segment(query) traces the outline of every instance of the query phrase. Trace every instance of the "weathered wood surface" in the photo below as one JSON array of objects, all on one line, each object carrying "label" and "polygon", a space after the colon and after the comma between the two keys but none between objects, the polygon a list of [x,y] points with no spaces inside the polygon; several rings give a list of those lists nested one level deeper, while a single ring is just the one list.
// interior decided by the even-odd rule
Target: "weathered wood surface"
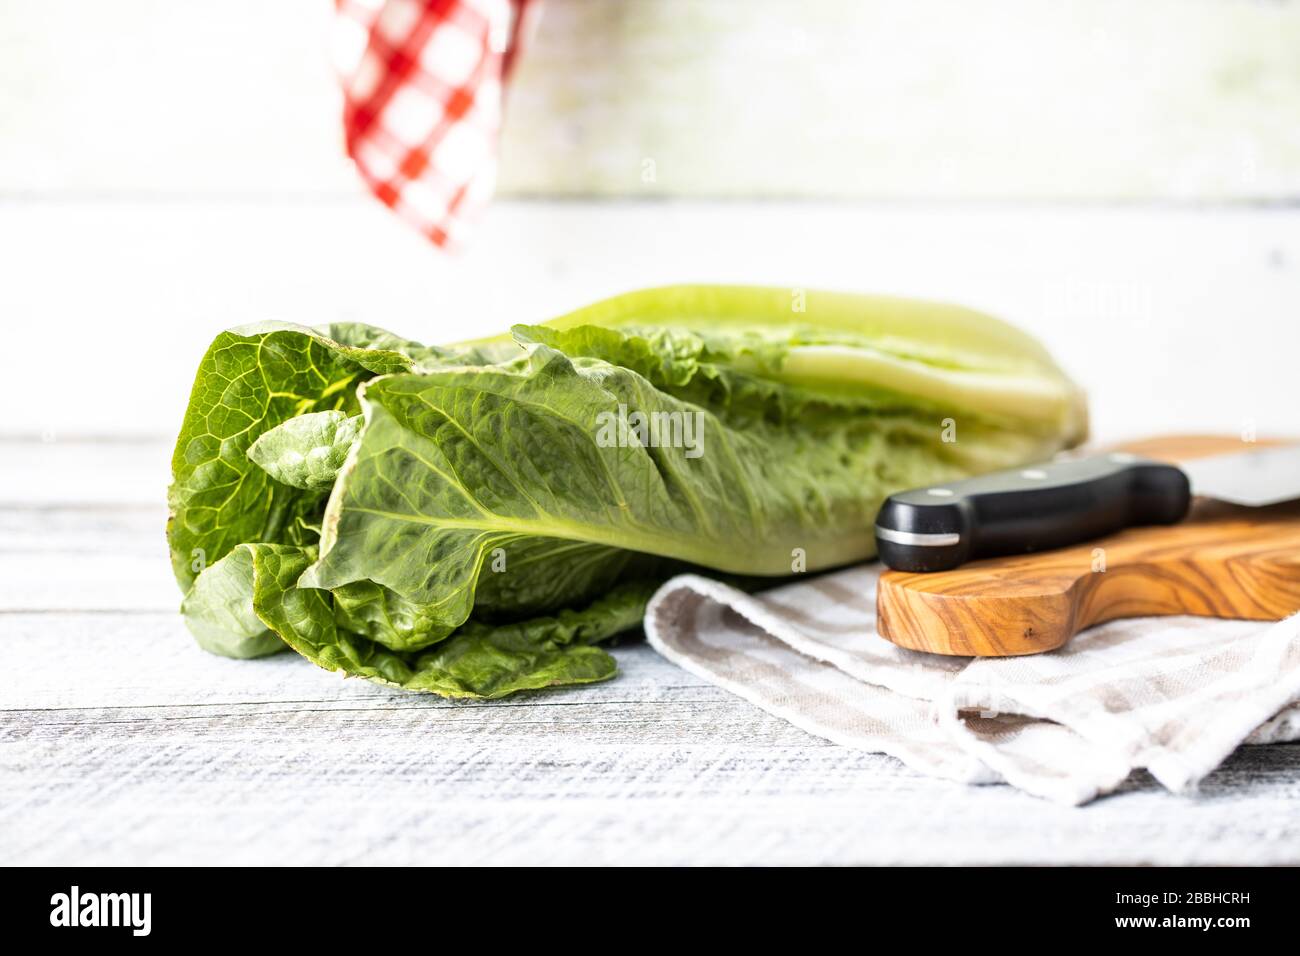
[{"label": "weathered wood surface", "polygon": [[639,641],[615,649],[623,674],[613,682],[577,691],[534,694],[486,704],[456,704],[334,677],[289,653],[253,663],[220,659],[197,650],[175,613],[158,501],[168,450],[163,442],[0,442],[0,636],[7,664],[0,674],[0,862],[57,863],[1103,863],[1300,863],[1300,744],[1243,748],[1192,797],[1171,796],[1143,777],[1119,793],[1078,810],[1054,806],[1001,786],[970,788],[917,776],[893,759],[830,746],[667,664]]}]

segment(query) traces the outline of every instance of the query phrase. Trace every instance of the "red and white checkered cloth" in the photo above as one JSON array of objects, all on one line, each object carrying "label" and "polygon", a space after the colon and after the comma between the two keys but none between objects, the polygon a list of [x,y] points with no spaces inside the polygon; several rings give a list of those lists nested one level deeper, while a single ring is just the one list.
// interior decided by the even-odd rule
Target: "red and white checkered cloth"
[{"label": "red and white checkered cloth", "polygon": [[336,0],[336,62],[343,86],[345,147],[373,194],[440,247],[454,247],[490,197],[495,182],[497,141],[501,122],[503,83],[518,48],[528,7],[536,8],[536,0]]}]

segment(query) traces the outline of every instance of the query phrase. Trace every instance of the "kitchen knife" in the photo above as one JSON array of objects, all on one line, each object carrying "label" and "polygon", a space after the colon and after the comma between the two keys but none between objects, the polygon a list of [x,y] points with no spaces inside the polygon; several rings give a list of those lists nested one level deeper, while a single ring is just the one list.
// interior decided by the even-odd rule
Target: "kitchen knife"
[{"label": "kitchen knife", "polygon": [[878,513],[875,530],[880,558],[892,569],[911,572],[945,571],[974,559],[1050,549],[1093,539],[1128,527],[1175,523],[1186,517],[1193,495],[1219,499],[1234,504],[1261,507],[1300,497],[1300,444],[1289,444],[1199,459],[1177,466],[1121,452],[1064,459],[890,495]]}]

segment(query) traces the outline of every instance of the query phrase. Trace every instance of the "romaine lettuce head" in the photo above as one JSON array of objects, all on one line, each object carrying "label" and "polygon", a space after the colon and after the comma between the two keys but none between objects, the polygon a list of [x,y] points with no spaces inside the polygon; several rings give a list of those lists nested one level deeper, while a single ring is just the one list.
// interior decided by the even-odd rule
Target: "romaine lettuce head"
[{"label": "romaine lettuce head", "polygon": [[250,327],[219,334],[200,366],[173,460],[168,537],[185,620],[202,647],[231,657],[257,656],[290,647],[324,668],[451,697],[496,697],[524,689],[601,680],[615,674],[614,660],[595,644],[638,625],[646,600],[667,576],[684,569],[705,570],[750,587],[873,557],[873,520],[883,498],[894,491],[1042,459],[1085,437],[1083,396],[1035,340],[996,319],[957,306],[817,291],[682,285],[630,293],[500,337],[431,348],[364,325]]}]

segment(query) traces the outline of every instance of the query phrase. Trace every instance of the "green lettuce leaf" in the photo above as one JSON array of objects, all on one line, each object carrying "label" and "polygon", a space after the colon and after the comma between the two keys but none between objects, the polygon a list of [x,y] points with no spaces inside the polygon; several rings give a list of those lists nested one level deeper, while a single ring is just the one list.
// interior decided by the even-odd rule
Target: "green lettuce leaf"
[{"label": "green lettuce leaf", "polygon": [[259,618],[254,608],[254,572],[253,551],[247,548],[236,548],[202,573],[184,599],[181,608],[184,620],[200,647],[213,653],[234,658],[255,658],[285,650],[286,646],[277,633]]},{"label": "green lettuce leaf", "polygon": [[287,529],[302,514],[304,491],[279,482],[248,458],[248,449],[265,432],[299,415],[328,410],[356,414],[356,384],[371,374],[411,369],[412,360],[395,352],[373,352],[341,345],[313,331],[289,326],[266,326],[219,334],[202,361],[173,458],[168,536],[174,573],[182,588],[187,590],[204,568],[217,562],[239,543],[283,540]]},{"label": "green lettuce leaf", "polygon": [[[277,645],[287,645],[322,668],[412,690],[433,692],[448,697],[495,698],[521,690],[605,680],[617,673],[613,658],[593,644],[635,625],[651,592],[645,587],[619,587],[584,608],[500,626],[471,625],[455,640],[438,649],[416,654],[395,652],[337,625],[328,592],[296,586],[296,580],[315,557],[314,550],[275,544],[244,544],[204,573],[185,601],[187,622],[204,621],[229,627],[233,635],[260,628],[260,634],[274,634]],[[238,608],[229,607],[231,595],[205,586],[211,574],[235,567],[228,576],[238,578]],[[230,644],[208,644],[206,630],[195,630],[202,647],[225,654]]]},{"label": "green lettuce leaf", "polygon": [[283,483],[248,458],[249,449],[263,434],[298,416],[330,411],[349,416],[357,414],[356,385],[373,376],[482,360],[475,348],[437,348],[420,346],[359,322],[334,324],[325,332],[283,323],[265,323],[220,333],[201,362],[173,456],[168,537],[174,573],[182,589],[187,590],[201,572],[242,542],[296,540],[295,527],[319,509],[325,495]]},{"label": "green lettuce leaf", "polygon": [[350,417],[339,410],[300,414],[263,433],[249,446],[248,457],[274,479],[289,486],[309,491],[324,492],[330,490],[352,446],[359,438],[363,418],[359,415]]}]

